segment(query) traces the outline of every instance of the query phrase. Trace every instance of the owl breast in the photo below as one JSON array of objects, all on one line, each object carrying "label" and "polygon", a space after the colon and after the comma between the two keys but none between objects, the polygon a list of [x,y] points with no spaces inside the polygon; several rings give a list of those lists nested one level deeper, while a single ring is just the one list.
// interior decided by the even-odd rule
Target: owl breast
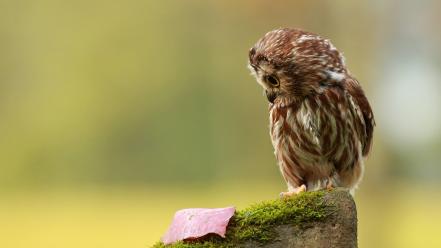
[{"label": "owl breast", "polygon": [[363,169],[362,145],[360,140],[364,133],[364,127],[357,107],[348,95],[338,90],[329,90],[326,94],[310,97],[299,103],[285,104],[276,103],[270,106],[270,135],[280,170],[289,187],[295,188],[305,183],[308,191],[324,188],[331,183],[333,187],[343,186],[354,190],[361,178]]}]

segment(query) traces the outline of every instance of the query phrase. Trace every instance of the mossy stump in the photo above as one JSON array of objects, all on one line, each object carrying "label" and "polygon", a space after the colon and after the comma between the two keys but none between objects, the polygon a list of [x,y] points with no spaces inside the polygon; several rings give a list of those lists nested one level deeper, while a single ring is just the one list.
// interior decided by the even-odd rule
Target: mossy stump
[{"label": "mossy stump", "polygon": [[329,191],[323,191],[302,193],[297,196],[287,199],[280,199],[259,203],[242,210],[236,212],[229,224],[225,239],[210,235],[198,240],[180,242],[170,245],[165,245],[158,241],[152,248],[193,248],[236,247],[250,248],[255,247],[281,248],[302,247],[357,247],[357,220],[356,207],[352,197],[346,190],[340,188]]}]

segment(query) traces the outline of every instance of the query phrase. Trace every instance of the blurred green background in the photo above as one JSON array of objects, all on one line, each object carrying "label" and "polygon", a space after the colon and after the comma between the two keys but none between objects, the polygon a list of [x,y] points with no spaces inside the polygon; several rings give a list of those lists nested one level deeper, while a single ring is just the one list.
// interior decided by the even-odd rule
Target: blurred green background
[{"label": "blurred green background", "polygon": [[359,247],[441,247],[440,227],[441,215],[441,69],[441,14],[441,2],[437,1],[262,1],[132,1],[110,1],[0,0],[0,247],[64,247],[133,247],[147,247],[157,241],[165,231],[175,211],[186,207],[221,207],[233,205],[242,208],[254,202],[276,198],[285,187],[276,165],[268,133],[267,103],[261,89],[250,75],[246,67],[248,49],[267,31],[280,27],[297,27],[318,33],[330,39],[345,55],[349,68],[362,84],[373,106],[377,122],[373,150],[366,164],[365,178],[356,196],[359,215]]}]

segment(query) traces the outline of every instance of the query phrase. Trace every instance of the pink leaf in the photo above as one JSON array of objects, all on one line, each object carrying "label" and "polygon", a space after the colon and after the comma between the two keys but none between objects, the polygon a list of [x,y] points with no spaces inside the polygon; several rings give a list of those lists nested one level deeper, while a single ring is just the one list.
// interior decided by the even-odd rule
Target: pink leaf
[{"label": "pink leaf", "polygon": [[220,236],[225,238],[226,228],[231,217],[234,215],[235,209],[234,207],[228,207],[226,208],[207,209],[201,208],[183,209],[176,212],[172,223],[166,233],[162,238],[162,242],[165,244],[170,244],[179,241],[189,239],[194,239],[202,237],[208,234],[213,233],[220,235]]}]

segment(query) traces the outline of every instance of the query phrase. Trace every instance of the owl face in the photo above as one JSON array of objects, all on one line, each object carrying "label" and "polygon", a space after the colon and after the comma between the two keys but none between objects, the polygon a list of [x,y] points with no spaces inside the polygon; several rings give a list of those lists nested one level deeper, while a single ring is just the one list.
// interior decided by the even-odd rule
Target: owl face
[{"label": "owl face", "polygon": [[296,29],[290,29],[286,28],[274,30],[269,32],[252,47],[249,52],[249,67],[252,74],[256,77],[257,81],[264,89],[269,102],[273,103],[285,99],[296,100],[300,100],[311,94],[320,93],[324,87],[340,82],[346,77],[346,70],[343,57],[329,41],[311,33]]}]

